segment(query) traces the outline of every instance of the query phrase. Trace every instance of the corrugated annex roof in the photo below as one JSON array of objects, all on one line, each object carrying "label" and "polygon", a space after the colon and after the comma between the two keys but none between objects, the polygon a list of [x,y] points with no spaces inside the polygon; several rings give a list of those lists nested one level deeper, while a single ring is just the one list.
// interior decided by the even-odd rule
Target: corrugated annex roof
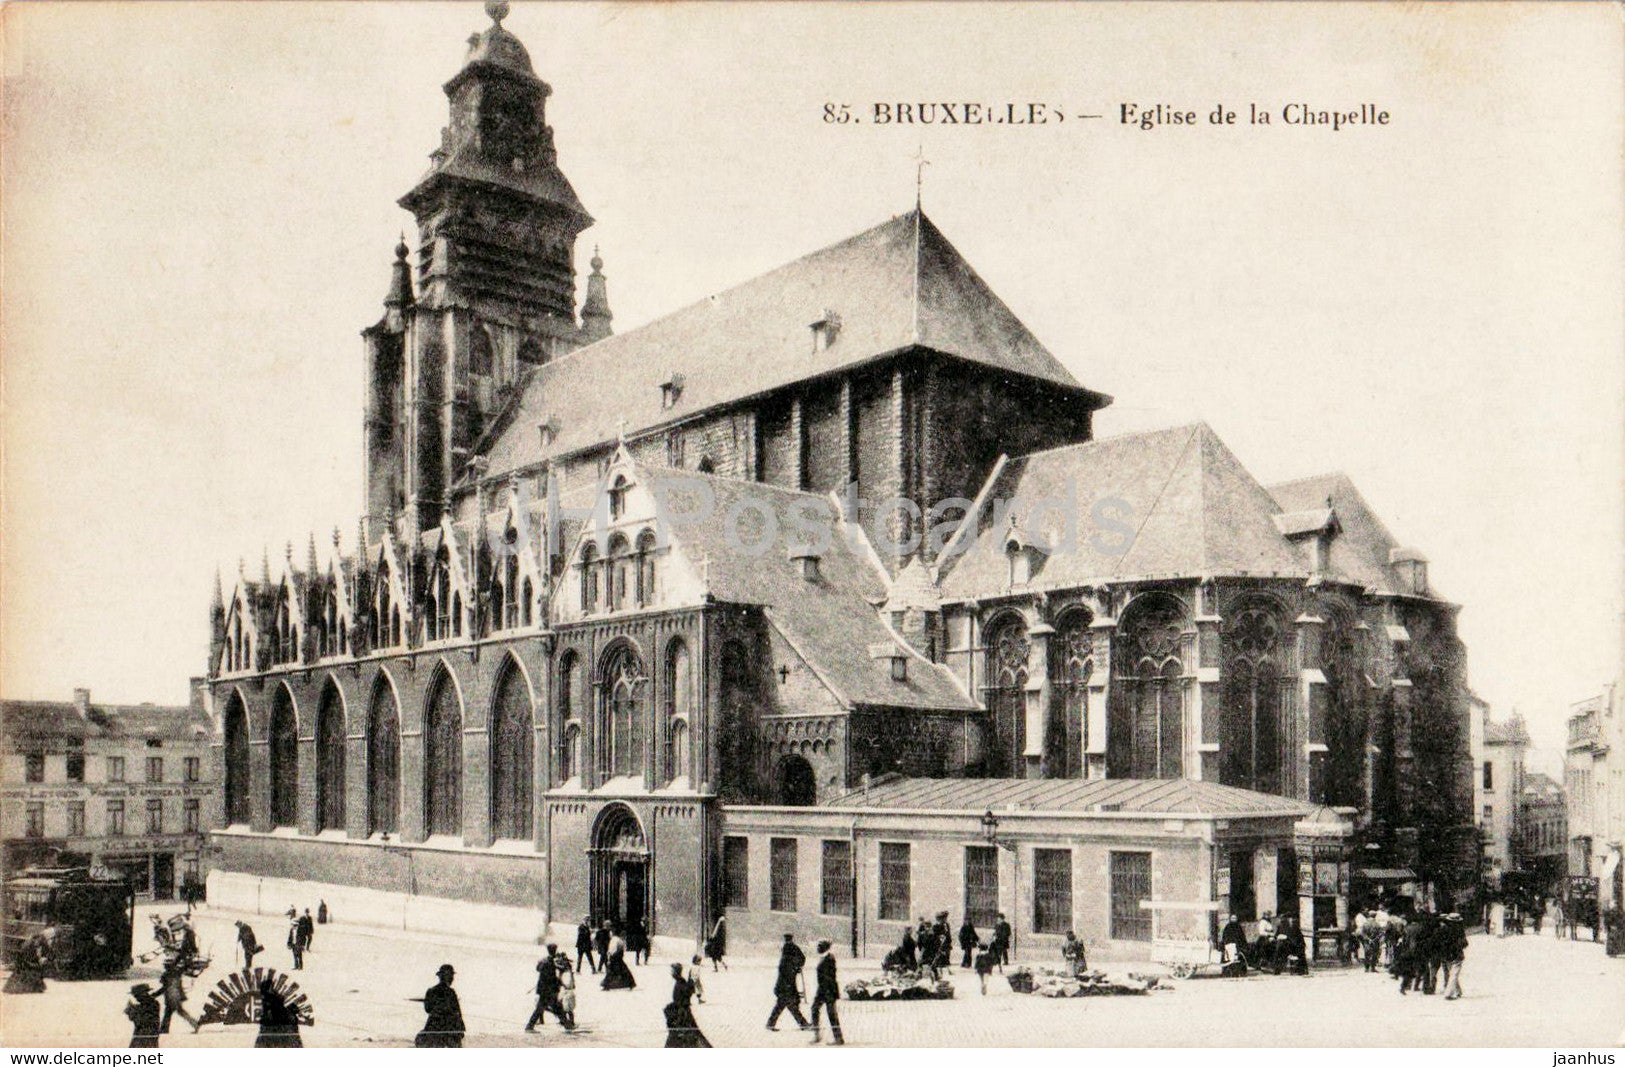
[{"label": "corrugated annex roof", "polygon": [[[916,210],[633,330],[607,338],[536,368],[487,448],[491,478],[557,456],[616,441],[623,425],[630,434],[917,346],[1081,393],[1088,393],[1007,308],[930,221]],[[824,319],[829,311],[839,317],[839,328],[829,345],[815,349],[811,325]],[[681,389],[673,405],[666,407],[661,387],[676,373],[682,376]],[[556,431],[545,446],[536,427],[552,416]]]},{"label": "corrugated annex roof", "polygon": [[1311,805],[1296,800],[1207,782],[1182,779],[1151,780],[1135,779],[945,779],[905,778],[848,793],[830,802],[832,807],[849,808],[955,811],[978,814],[990,810],[999,816],[1014,806],[1022,812],[1118,812],[1153,815],[1201,815],[1221,817],[1286,816],[1300,818],[1313,810]]},{"label": "corrugated annex roof", "polygon": [[[656,493],[673,502],[672,515],[694,515],[693,519],[671,519],[672,541],[695,568],[711,597],[718,602],[765,606],[772,622],[842,698],[854,704],[965,711],[978,708],[944,669],[911,651],[881,622],[873,603],[885,594],[885,583],[874,566],[836,530],[839,513],[829,498],[764,484],[636,463],[634,467]],[[817,581],[808,581],[791,555],[790,533],[799,516],[820,516],[834,534],[820,551]],[[774,515],[779,534],[773,546],[754,556],[741,541],[750,534],[729,529],[729,521],[764,509]],[[893,647],[908,659],[906,681],[894,681],[889,662],[874,660],[865,650],[878,643]],[[702,482],[712,495],[712,506],[703,516],[686,503],[697,482]]]},{"label": "corrugated annex roof", "polygon": [[[1007,463],[989,499],[1007,502],[1027,539],[1057,548],[1036,558],[1030,585],[1044,587],[1088,584],[1110,579],[1239,574],[1309,577],[1305,559],[1274,525],[1279,506],[1205,423],[1113,437],[1022,456]],[[980,529],[969,551],[950,563],[952,570],[942,584],[946,599],[977,598],[1009,588],[1009,570],[1003,548],[1008,529],[995,529],[997,508],[989,508],[980,518]],[[1105,501],[1117,502],[1113,515],[1127,527],[1122,534],[1094,526],[1093,508]],[[1070,544],[1062,521],[1068,514],[1075,519]]]}]

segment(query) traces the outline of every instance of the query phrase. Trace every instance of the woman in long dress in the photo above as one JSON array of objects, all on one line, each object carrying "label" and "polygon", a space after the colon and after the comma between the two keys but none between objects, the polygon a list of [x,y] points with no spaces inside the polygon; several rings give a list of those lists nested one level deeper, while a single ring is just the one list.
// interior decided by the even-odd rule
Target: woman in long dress
[{"label": "woman in long dress", "polygon": [[727,938],[726,919],[725,915],[718,917],[705,944],[705,955],[712,961],[713,971],[717,971],[719,964],[723,970],[728,968],[725,959],[727,948]]},{"label": "woman in long dress", "polygon": [[711,1044],[699,1029],[691,1005],[694,994],[694,984],[685,976],[683,966],[679,963],[672,963],[671,972],[674,983],[671,1001],[664,1010],[668,1033],[665,1048],[711,1048]]},{"label": "woman in long dress", "polygon": [[604,974],[600,987],[605,990],[631,989],[637,987],[632,973],[625,960],[627,945],[618,927],[612,933],[604,968]]}]

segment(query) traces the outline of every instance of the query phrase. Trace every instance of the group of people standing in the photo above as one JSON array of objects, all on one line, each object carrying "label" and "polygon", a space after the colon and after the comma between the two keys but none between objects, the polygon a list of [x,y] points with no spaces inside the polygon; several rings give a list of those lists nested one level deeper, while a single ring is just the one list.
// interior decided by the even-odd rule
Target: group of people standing
[{"label": "group of people standing", "polygon": [[[883,958],[883,970],[899,972],[923,972],[935,981],[951,969],[955,938],[949,923],[949,912],[942,911],[931,922],[922,916],[914,927],[905,929],[901,943]],[[984,940],[967,914],[957,932],[961,968],[973,969],[981,979],[984,994],[986,990],[986,977],[997,967],[1000,971],[1009,961],[1013,931],[1004,914],[999,912],[989,937]]]},{"label": "group of people standing", "polygon": [[1307,944],[1297,918],[1290,915],[1276,916],[1267,910],[1259,918],[1255,937],[1249,941],[1244,926],[1235,914],[1230,914],[1220,932],[1219,945],[1227,973],[1245,973],[1247,966],[1276,973],[1292,972],[1307,976],[1309,972]]},{"label": "group of people standing", "polygon": [[1443,915],[1431,910],[1423,910],[1407,918],[1379,904],[1368,907],[1354,918],[1354,935],[1358,955],[1369,973],[1381,967],[1400,982],[1399,990],[1402,995],[1415,991],[1431,996],[1443,988],[1446,1001],[1462,997],[1461,976],[1468,941],[1465,922],[1460,914],[1453,912]]}]

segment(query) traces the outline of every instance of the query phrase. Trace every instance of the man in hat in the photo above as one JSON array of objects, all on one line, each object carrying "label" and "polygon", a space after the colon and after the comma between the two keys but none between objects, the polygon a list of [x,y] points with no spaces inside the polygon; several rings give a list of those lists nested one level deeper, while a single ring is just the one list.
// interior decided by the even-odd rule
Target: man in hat
[{"label": "man in hat", "polygon": [[427,1018],[424,1026],[415,1039],[416,1047],[462,1048],[466,1028],[460,1008],[460,1001],[452,986],[456,970],[449,964],[442,964],[437,971],[438,983],[429,988],[422,999]]},{"label": "man in hat", "polygon": [[820,1021],[821,1008],[827,1010],[833,1043],[837,1045],[845,1045],[836,1006],[840,993],[837,975],[837,966],[830,940],[820,940],[816,947],[820,957],[816,969],[816,992],[812,1007],[813,1044],[821,1042]]},{"label": "man in hat", "polygon": [[558,962],[558,951],[556,943],[550,942],[546,945],[546,955],[536,966],[538,976],[535,990],[537,998],[536,1006],[524,1029],[532,1033],[538,1024],[545,1022],[545,1013],[552,1012],[567,1031],[574,1028],[573,1021],[560,1002],[561,983]]},{"label": "man in hat", "polygon": [[1452,912],[1445,918],[1443,931],[1439,937],[1445,967],[1444,984],[1446,1001],[1458,999],[1462,996],[1460,980],[1467,943],[1465,924],[1460,914]]},{"label": "man in hat", "polygon": [[805,953],[794,943],[794,933],[786,932],[783,936],[783,941],[774,990],[776,1000],[766,1025],[767,1030],[777,1030],[776,1024],[782,1012],[787,1010],[803,1031],[811,1027],[800,1008],[802,994],[800,986],[801,973],[805,963]]},{"label": "man in hat", "polygon": [[131,999],[123,1011],[133,1024],[133,1030],[129,1048],[158,1048],[159,1042],[161,1007],[149,983],[137,983],[130,987]]},{"label": "man in hat", "polygon": [[[584,974],[589,966],[593,975],[598,973],[599,963],[595,960],[593,930],[589,919],[584,916],[577,928],[575,945],[576,953],[575,971]],[[583,961],[587,966],[583,968]]]},{"label": "man in hat", "polygon": [[1002,974],[1004,965],[1008,964],[1013,935],[1012,927],[1005,914],[1001,912],[997,917],[990,946],[994,957],[994,961]]},{"label": "man in hat", "polygon": [[243,965],[245,970],[252,969],[253,957],[263,949],[258,942],[252,927],[238,919],[235,923],[237,930],[237,938],[243,954]]}]

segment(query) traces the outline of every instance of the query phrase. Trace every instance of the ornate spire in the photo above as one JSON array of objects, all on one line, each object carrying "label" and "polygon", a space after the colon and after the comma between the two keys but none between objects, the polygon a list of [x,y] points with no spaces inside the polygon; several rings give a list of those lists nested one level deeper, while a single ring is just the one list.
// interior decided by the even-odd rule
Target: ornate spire
[{"label": "ornate spire", "polygon": [[415,302],[410,266],[407,260],[409,249],[402,233],[395,249],[395,260],[392,267],[391,282],[383,302],[386,308],[399,309],[412,306]]},{"label": "ornate spire", "polygon": [[306,572],[307,579],[313,579],[317,576],[319,564],[317,556],[316,545],[313,530],[309,535],[307,549]]},{"label": "ornate spire", "polygon": [[222,580],[218,565],[215,570],[213,596],[211,607],[213,613],[218,616],[223,616],[225,612]]},{"label": "ornate spire", "polygon": [[607,295],[607,281],[602,271],[603,261],[595,245],[593,257],[590,261],[591,272],[587,280],[587,290],[581,311],[581,333],[585,343],[595,342],[611,335],[612,331],[611,324],[612,316]]}]

